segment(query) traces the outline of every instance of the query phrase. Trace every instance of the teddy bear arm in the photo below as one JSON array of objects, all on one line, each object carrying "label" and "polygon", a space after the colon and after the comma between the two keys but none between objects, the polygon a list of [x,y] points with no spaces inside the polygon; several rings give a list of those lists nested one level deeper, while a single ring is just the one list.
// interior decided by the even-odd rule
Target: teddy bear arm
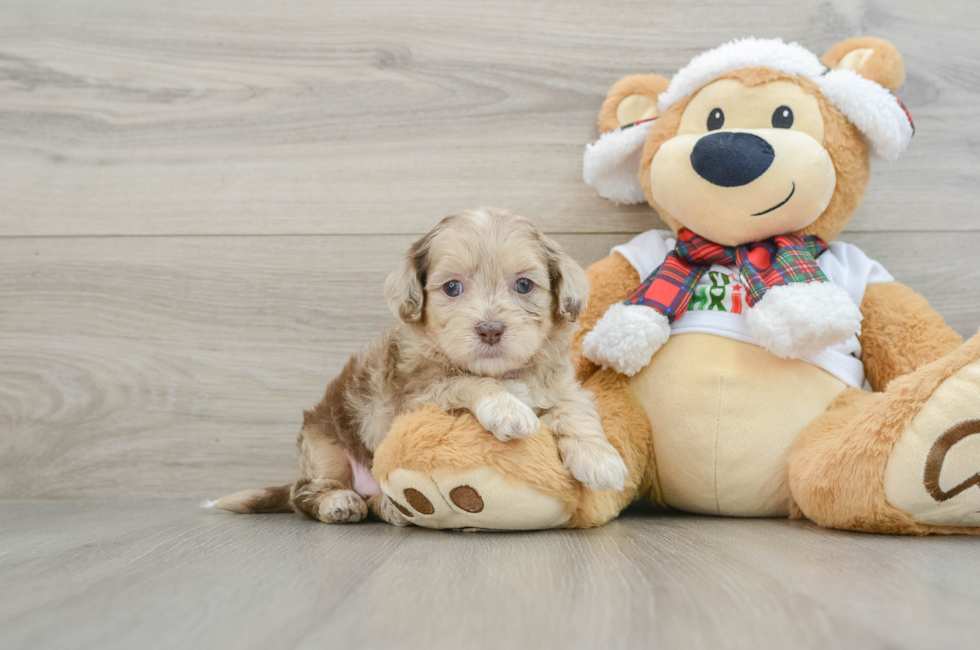
[{"label": "teddy bear arm", "polygon": [[874,391],[881,391],[895,378],[909,373],[952,352],[962,344],[962,339],[929,304],[927,300],[906,286],[899,283],[874,283],[868,286],[861,304],[861,311],[864,318],[859,338],[862,346],[862,355],[866,376]]},{"label": "teddy bear arm", "polygon": [[598,370],[599,366],[583,355],[583,340],[611,305],[624,300],[634,291],[641,281],[637,272],[629,262],[619,253],[614,253],[609,256],[591,265],[586,271],[590,284],[590,289],[587,307],[578,320],[578,328],[573,337],[570,355],[579,380],[584,381]]}]

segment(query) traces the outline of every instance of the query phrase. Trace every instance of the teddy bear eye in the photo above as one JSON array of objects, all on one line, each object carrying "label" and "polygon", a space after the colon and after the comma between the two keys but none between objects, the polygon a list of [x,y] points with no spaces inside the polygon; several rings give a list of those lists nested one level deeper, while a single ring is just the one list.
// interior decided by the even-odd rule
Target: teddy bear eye
[{"label": "teddy bear eye", "polygon": [[771,119],[772,126],[775,128],[781,128],[788,129],[793,125],[794,119],[793,111],[787,106],[784,105],[777,108],[774,112]]},{"label": "teddy bear eye", "polygon": [[707,122],[707,127],[708,131],[713,131],[719,129],[723,126],[725,119],[724,112],[719,108],[714,108],[709,115]]}]

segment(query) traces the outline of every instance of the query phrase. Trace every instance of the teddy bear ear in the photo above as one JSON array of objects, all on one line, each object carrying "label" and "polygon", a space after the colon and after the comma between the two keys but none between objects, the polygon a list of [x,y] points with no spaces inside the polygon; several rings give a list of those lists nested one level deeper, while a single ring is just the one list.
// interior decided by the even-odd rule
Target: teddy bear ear
[{"label": "teddy bear ear", "polygon": [[598,123],[600,132],[605,133],[618,127],[659,116],[658,96],[667,89],[670,81],[659,75],[632,75],[619,80],[609,91],[600,110]]},{"label": "teddy bear ear", "polygon": [[840,42],[831,47],[821,58],[822,63],[832,69],[850,69],[892,91],[898,90],[905,78],[905,71],[903,59],[893,44],[887,40],[871,37],[857,37]]}]

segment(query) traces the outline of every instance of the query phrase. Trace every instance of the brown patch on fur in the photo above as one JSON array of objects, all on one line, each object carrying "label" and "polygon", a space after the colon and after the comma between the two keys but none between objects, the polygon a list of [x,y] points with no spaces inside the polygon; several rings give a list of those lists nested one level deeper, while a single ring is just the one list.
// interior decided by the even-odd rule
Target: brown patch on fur
[{"label": "brown patch on fur", "polygon": [[[869,156],[859,132],[830,102],[812,81],[763,67],[748,67],[725,73],[713,80],[734,79],[749,87],[777,81],[784,81],[796,84],[817,99],[824,122],[824,134],[823,145],[833,161],[837,177],[837,183],[829,205],[821,216],[813,223],[794,234],[803,235],[816,235],[827,241],[835,239],[845,227],[864,198],[870,172]],[[650,184],[650,167],[654,157],[662,144],[676,135],[685,109],[697,93],[695,92],[674,104],[656,120],[645,145],[638,178],[650,205],[655,208],[663,221],[676,233],[684,226],[653,200]]]},{"label": "brown patch on fur", "polygon": [[[370,391],[371,378],[369,368],[354,355],[346,364],[337,378],[330,382],[322,399],[312,410],[304,411],[303,428],[300,435],[309,435],[309,430],[314,429],[318,434],[332,439],[356,461],[368,468],[371,468],[372,454],[362,440],[357,422],[357,416],[350,400]],[[397,354],[397,346],[385,346],[389,353]]]},{"label": "brown patch on fur", "polygon": [[838,43],[831,47],[821,58],[821,62],[831,68],[837,68],[840,61],[850,52],[860,49],[871,49],[873,53],[856,72],[868,79],[872,80],[893,91],[897,90],[905,80],[905,69],[903,60],[899,52],[891,42],[883,39],[872,37],[856,37]]},{"label": "brown patch on fur", "polygon": [[980,336],[976,336],[955,352],[891,382],[883,393],[867,393],[853,388],[845,391],[832,403],[829,409],[802,432],[791,450],[789,465],[789,486],[795,502],[792,510],[826,527],[881,533],[924,534],[965,534],[980,535],[980,528],[934,526],[916,523],[911,517],[888,503],[884,493],[884,474],[891,451],[899,437],[940,385],[959,370],[980,358]]},{"label": "brown patch on fur", "polygon": [[617,116],[619,105],[625,98],[634,95],[644,95],[656,102],[659,94],[665,91],[669,85],[669,80],[660,75],[650,74],[639,74],[625,77],[616,82],[610,90],[600,109],[598,120],[598,126],[601,133],[610,131],[620,126]]},{"label": "brown patch on fur", "polygon": [[246,490],[223,497],[212,504],[212,507],[219,508],[242,514],[293,512],[293,508],[290,499],[290,485],[285,486]]},{"label": "brown patch on fur", "polygon": [[599,366],[585,357],[582,353],[583,340],[612,304],[623,301],[633,292],[640,282],[639,275],[628,261],[618,253],[613,254],[591,265],[586,271],[589,282],[590,290],[587,308],[579,318],[579,327],[573,335],[570,354],[578,380],[583,381],[599,370]]},{"label": "brown patch on fur", "polygon": [[876,283],[868,286],[860,307],[864,318],[859,338],[862,348],[862,358],[867,378],[874,391],[883,391],[895,378],[905,375],[954,351],[963,343],[962,337],[946,324],[943,318],[931,308],[926,299],[909,288],[899,283]]},{"label": "brown patch on fur", "polygon": [[484,508],[484,502],[478,491],[472,487],[467,485],[454,487],[450,492],[450,498],[453,503],[466,512],[475,513],[480,513]]}]

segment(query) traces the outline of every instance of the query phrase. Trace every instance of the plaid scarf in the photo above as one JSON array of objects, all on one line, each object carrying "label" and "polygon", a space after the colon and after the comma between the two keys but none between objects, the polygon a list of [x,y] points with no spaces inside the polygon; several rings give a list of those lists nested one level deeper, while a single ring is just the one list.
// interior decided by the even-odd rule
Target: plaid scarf
[{"label": "plaid scarf", "polygon": [[828,245],[816,236],[804,236],[782,235],[763,241],[735,247],[720,246],[686,229],[679,232],[674,251],[669,253],[664,263],[655,270],[624,303],[629,304],[645,305],[666,316],[671,324],[685,313],[701,276],[714,264],[736,266],[746,288],[746,300],[750,308],[760,301],[768,290],[774,286],[792,283],[827,282],[827,278],[816,263],[816,258],[828,249]]}]

